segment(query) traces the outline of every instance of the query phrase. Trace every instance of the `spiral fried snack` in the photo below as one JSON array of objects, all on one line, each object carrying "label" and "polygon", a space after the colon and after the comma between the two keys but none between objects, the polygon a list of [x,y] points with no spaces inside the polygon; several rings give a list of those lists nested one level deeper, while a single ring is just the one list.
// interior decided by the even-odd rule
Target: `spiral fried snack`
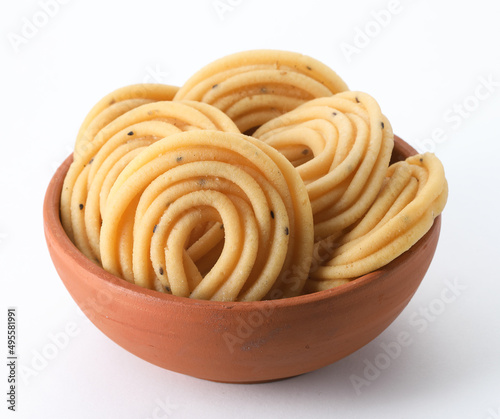
[{"label": "spiral fried snack", "polygon": [[136,284],[179,296],[226,301],[246,301],[294,296],[300,294],[309,271],[313,244],[313,230],[312,213],[305,186],[295,169],[280,153],[263,143],[245,135],[215,131],[192,131],[169,136],[147,147],[127,164],[112,186],[103,216],[100,246],[103,268]]},{"label": "spiral fried snack", "polygon": [[189,101],[177,102],[160,101],[141,105],[119,116],[99,131],[89,144],[84,155],[73,161],[66,176],[61,197],[61,217],[63,225],[68,235],[85,255],[95,261],[100,262],[99,239],[102,213],[104,212],[109,191],[114,181],[127,163],[145,147],[166,136],[188,130],[198,129],[221,130],[231,132],[239,132],[233,122],[222,112],[207,104]]},{"label": "spiral fried snack", "polygon": [[141,105],[157,101],[170,101],[178,91],[178,87],[160,84],[137,84],[123,87],[116,90],[103,97],[91,110],[87,115],[82,124],[76,138],[75,147],[74,159],[84,158],[86,154],[86,150],[99,131],[113,120],[124,113]]},{"label": "spiral fried snack", "polygon": [[236,124],[241,132],[245,132],[295,108],[306,101],[320,97],[328,96],[348,89],[342,79],[331,69],[315,59],[293,52],[269,50],[254,50],[229,55],[213,62],[194,74],[177,93],[174,100],[188,99],[209,103],[225,112]]},{"label": "spiral fried snack", "polygon": [[329,288],[378,269],[390,262],[413,246],[431,227],[435,219],[442,211],[447,201],[448,189],[442,164],[434,154],[427,153],[412,156],[403,161],[395,163],[388,168],[384,184],[374,203],[357,225],[344,235],[327,239],[330,243],[323,243],[324,247],[336,247],[329,259],[313,272],[306,288],[308,292]]},{"label": "spiral fried snack", "polygon": [[306,184],[314,215],[316,241],[339,232],[357,221],[369,209],[381,187],[389,164],[394,142],[394,137],[390,123],[382,113],[376,101],[366,93],[349,91],[330,96],[309,101],[292,111],[261,126],[253,135],[277,149],[292,162]]}]

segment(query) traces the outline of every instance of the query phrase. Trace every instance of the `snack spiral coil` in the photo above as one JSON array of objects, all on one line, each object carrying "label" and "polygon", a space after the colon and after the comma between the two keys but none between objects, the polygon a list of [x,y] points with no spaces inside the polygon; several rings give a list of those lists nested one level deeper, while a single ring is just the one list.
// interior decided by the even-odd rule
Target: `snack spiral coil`
[{"label": "snack spiral coil", "polygon": [[104,97],[96,104],[87,115],[82,124],[76,137],[74,159],[85,158],[87,149],[99,131],[119,116],[141,105],[157,101],[171,101],[178,90],[178,87],[161,84],[136,84],[117,89]]},{"label": "snack spiral coil", "polygon": [[342,283],[380,268],[390,262],[413,246],[431,227],[435,219],[442,211],[447,201],[448,189],[443,167],[438,158],[432,152],[412,156],[403,161],[392,164],[388,169],[384,184],[371,208],[354,228],[342,235],[329,238],[330,245],[335,248],[326,262],[311,274],[311,280],[307,287],[309,291],[329,288],[334,284]]},{"label": "snack spiral coil", "polygon": [[292,111],[261,126],[253,135],[282,152],[296,167],[307,187],[314,215],[316,240],[320,240],[342,230],[356,222],[367,210],[373,202],[383,182],[393,149],[394,137],[390,123],[382,113],[376,101],[367,93],[351,91],[309,101]]},{"label": "snack spiral coil", "polygon": [[235,122],[241,132],[245,132],[297,107],[306,101],[319,97],[328,96],[348,89],[346,84],[333,70],[315,59],[294,52],[266,50],[254,50],[241,52],[224,57],[209,64],[193,75],[180,89],[173,100],[193,100],[208,103],[222,110]]},{"label": "snack spiral coil", "polygon": [[[313,243],[312,215],[304,184],[290,163],[278,152],[259,141],[243,135],[211,131],[192,131],[169,136],[149,146],[133,159],[120,174],[111,189],[103,219],[100,247],[103,267],[110,272],[142,286],[187,297],[228,301],[240,300],[244,301],[286,297],[300,294],[308,274]],[[206,226],[202,232],[196,231],[197,226]]]},{"label": "snack spiral coil", "polygon": [[[104,210],[110,188],[120,171],[143,148],[168,135],[194,129],[207,130],[222,130],[230,132],[239,132],[236,126],[224,113],[207,104],[189,101],[176,102],[166,101],[158,101],[140,105],[120,115],[102,128],[88,144],[84,153],[74,160],[66,176],[61,197],[61,218],[64,227],[69,236],[86,256],[94,260],[100,261],[99,234],[102,214]],[[99,119],[102,112],[94,118]]]}]

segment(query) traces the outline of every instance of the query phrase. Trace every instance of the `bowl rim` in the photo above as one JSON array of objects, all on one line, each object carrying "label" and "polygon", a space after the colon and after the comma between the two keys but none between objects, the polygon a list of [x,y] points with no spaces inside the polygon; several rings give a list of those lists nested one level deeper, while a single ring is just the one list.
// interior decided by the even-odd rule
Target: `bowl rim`
[{"label": "bowl rim", "polygon": [[[73,159],[73,154],[70,154],[57,169],[50,181],[45,194],[43,205],[44,228],[46,237],[50,235],[60,249],[81,268],[105,282],[108,286],[133,295],[144,300],[154,300],[158,303],[166,303],[188,307],[199,307],[217,310],[224,310],[236,307],[242,311],[256,310],[260,307],[264,309],[289,307],[315,303],[348,294],[377,280],[396,265],[411,256],[410,250],[414,250],[426,245],[434,230],[440,228],[441,222],[441,215],[435,218],[431,228],[411,248],[383,267],[377,270],[354,279],[347,283],[329,289],[287,298],[246,302],[238,301],[226,302],[195,299],[177,296],[142,287],[127,281],[106,271],[85,256],[70,240],[63,227],[60,218],[60,198],[65,176]],[[395,146],[393,150],[401,155],[406,156],[417,154],[417,150],[395,135]]]}]

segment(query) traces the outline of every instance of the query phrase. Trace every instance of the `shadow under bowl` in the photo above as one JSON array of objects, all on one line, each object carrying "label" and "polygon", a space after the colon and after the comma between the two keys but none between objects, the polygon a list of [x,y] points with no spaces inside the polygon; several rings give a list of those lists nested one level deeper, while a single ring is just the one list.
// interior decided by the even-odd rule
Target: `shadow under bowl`
[{"label": "shadow under bowl", "polygon": [[[354,352],[374,339],[392,323],[409,302],[424,277],[434,255],[440,233],[441,217],[436,218],[432,227],[412,248],[381,269],[332,289],[292,298],[268,301],[223,303],[178,297],[139,287],[107,272],[85,257],[70,240],[61,225],[59,207],[63,181],[72,160],[71,155],[59,168],[53,177],[46,192],[43,211],[45,236],[50,254],[58,274],[72,297],[88,318],[107,336],[126,350],[151,363],[169,370],[208,380],[231,383],[252,383],[276,380],[303,374],[328,365]],[[392,161],[399,161],[417,152],[406,143],[396,136]]]}]

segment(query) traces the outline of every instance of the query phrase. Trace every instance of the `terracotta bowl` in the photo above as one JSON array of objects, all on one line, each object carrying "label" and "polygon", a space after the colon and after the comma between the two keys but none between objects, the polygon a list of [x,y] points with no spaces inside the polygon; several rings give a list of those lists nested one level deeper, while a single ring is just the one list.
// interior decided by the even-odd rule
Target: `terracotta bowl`
[{"label": "terracotta bowl", "polygon": [[[92,322],[106,335],[119,345],[146,361],[169,370],[212,381],[236,383],[249,383],[276,380],[309,372],[330,364],[350,354],[370,342],[389,326],[409,302],[422,280],[431,262],[437,245],[440,229],[440,216],[436,219],[432,228],[416,245],[384,268],[336,288],[293,298],[270,301],[226,303],[196,300],[164,294],[136,286],[108,273],[89,260],[72,244],[62,227],[59,214],[60,195],[64,177],[72,160],[71,155],[56,172],[47,189],[43,210],[45,235],[49,251],[60,278],[75,301]],[[417,153],[414,149],[397,137],[393,160],[399,160]]]}]

